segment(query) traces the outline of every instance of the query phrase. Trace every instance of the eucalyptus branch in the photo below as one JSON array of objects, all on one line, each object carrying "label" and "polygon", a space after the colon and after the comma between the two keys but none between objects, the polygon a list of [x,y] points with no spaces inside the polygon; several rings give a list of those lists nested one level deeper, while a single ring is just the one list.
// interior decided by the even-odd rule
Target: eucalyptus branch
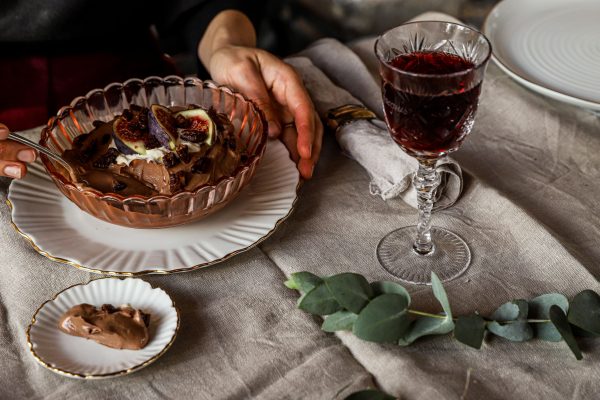
[{"label": "eucalyptus branch", "polygon": [[574,332],[590,336],[600,336],[600,297],[595,291],[585,290],[576,295],[570,303],[564,295],[556,293],[543,294],[530,300],[517,299],[503,304],[489,317],[485,318],[476,313],[454,317],[444,287],[436,275],[432,273],[432,286],[433,294],[440,304],[442,312],[435,314],[409,308],[411,301],[408,291],[398,283],[386,281],[369,283],[363,276],[353,273],[345,273],[321,278],[309,272],[294,273],[285,283],[287,287],[297,290],[302,294],[298,302],[298,307],[307,312],[325,317],[322,329],[329,332],[345,330],[366,341],[396,343],[403,346],[409,345],[422,336],[453,333],[454,338],[467,345],[479,349],[486,335],[496,335],[511,341],[520,342],[535,338],[555,342],[564,341],[579,360],[582,356],[574,336]]},{"label": "eucalyptus branch", "polygon": [[[445,319],[448,317],[442,314],[434,314],[426,312],[416,310],[412,309],[408,309],[407,312],[411,314],[416,315],[432,318]],[[495,321],[501,324],[507,324],[519,322],[536,323],[551,323],[551,319],[528,319],[524,320],[517,320],[499,321]],[[452,318],[453,322],[459,319],[457,318]],[[494,321],[489,319],[483,318],[487,321]]]}]

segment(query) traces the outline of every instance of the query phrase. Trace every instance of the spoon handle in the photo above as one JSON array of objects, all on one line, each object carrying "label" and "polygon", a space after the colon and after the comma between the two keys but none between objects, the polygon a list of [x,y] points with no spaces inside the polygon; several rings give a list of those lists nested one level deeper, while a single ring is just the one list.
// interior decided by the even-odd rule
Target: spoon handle
[{"label": "spoon handle", "polygon": [[40,145],[22,136],[17,133],[12,132],[8,134],[8,138],[15,141],[33,148],[38,151],[46,155],[52,159],[62,164],[66,167],[71,171],[73,168],[68,162],[58,155],[51,151],[47,148]]}]

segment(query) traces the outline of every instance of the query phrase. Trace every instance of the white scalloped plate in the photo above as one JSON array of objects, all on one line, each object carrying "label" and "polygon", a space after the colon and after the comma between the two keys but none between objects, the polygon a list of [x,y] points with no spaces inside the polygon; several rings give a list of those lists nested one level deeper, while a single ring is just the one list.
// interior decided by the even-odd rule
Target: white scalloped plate
[{"label": "white scalloped plate", "polygon": [[[45,367],[55,372],[72,378],[93,379],[108,378],[127,374],[147,366],[167,351],[175,339],[179,326],[179,314],[172,300],[166,292],[159,288],[152,288],[150,284],[140,279],[105,278],[73,286],[58,293],[54,298],[43,303],[34,315],[27,331],[27,339],[32,355]],[[58,323],[62,314],[72,307],[82,303],[87,303],[98,307],[104,304],[120,305],[127,304],[150,314],[150,340],[144,348],[139,350],[121,350],[109,348],[87,339],[66,334],[58,329]]]},{"label": "white scalloped plate", "polygon": [[133,229],[110,224],[95,218],[82,211],[59,192],[39,162],[32,165],[26,178],[12,181],[9,189],[8,202],[12,207],[12,221],[18,232],[28,239],[36,250],[50,259],[93,272],[116,275],[162,274],[188,271],[215,264],[252,247],[270,235],[275,229],[291,212],[295,203],[300,180],[296,167],[284,145],[278,141],[270,141],[254,178],[235,200],[218,212],[202,220],[190,224],[162,229]]},{"label": "white scalloped plate", "polygon": [[504,0],[495,6],[486,19],[483,30],[493,46],[493,60],[510,76],[518,82],[532,90],[557,100],[600,112],[600,0]]}]

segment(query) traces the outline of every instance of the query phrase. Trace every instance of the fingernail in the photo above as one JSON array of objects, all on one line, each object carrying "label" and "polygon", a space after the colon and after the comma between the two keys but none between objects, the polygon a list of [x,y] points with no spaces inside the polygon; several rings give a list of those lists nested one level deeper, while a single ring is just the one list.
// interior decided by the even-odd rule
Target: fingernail
[{"label": "fingernail", "polygon": [[17,155],[17,159],[20,161],[27,162],[29,163],[35,161],[36,157],[36,153],[32,150],[20,150]]},{"label": "fingernail", "polygon": [[21,168],[17,166],[13,165],[9,165],[4,168],[4,174],[10,177],[18,179],[22,176]]}]

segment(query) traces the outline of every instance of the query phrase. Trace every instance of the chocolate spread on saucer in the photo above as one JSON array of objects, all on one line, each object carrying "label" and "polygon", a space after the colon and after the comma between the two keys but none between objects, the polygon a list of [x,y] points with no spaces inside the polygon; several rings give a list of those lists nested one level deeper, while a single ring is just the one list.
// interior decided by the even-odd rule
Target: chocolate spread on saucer
[{"label": "chocolate spread on saucer", "polygon": [[58,326],[61,331],[71,335],[93,340],[105,346],[117,349],[139,350],[145,347],[149,339],[148,329],[150,320],[150,315],[129,306],[116,307],[106,304],[99,308],[93,306],[89,304],[80,304],[69,309],[60,319]]}]

